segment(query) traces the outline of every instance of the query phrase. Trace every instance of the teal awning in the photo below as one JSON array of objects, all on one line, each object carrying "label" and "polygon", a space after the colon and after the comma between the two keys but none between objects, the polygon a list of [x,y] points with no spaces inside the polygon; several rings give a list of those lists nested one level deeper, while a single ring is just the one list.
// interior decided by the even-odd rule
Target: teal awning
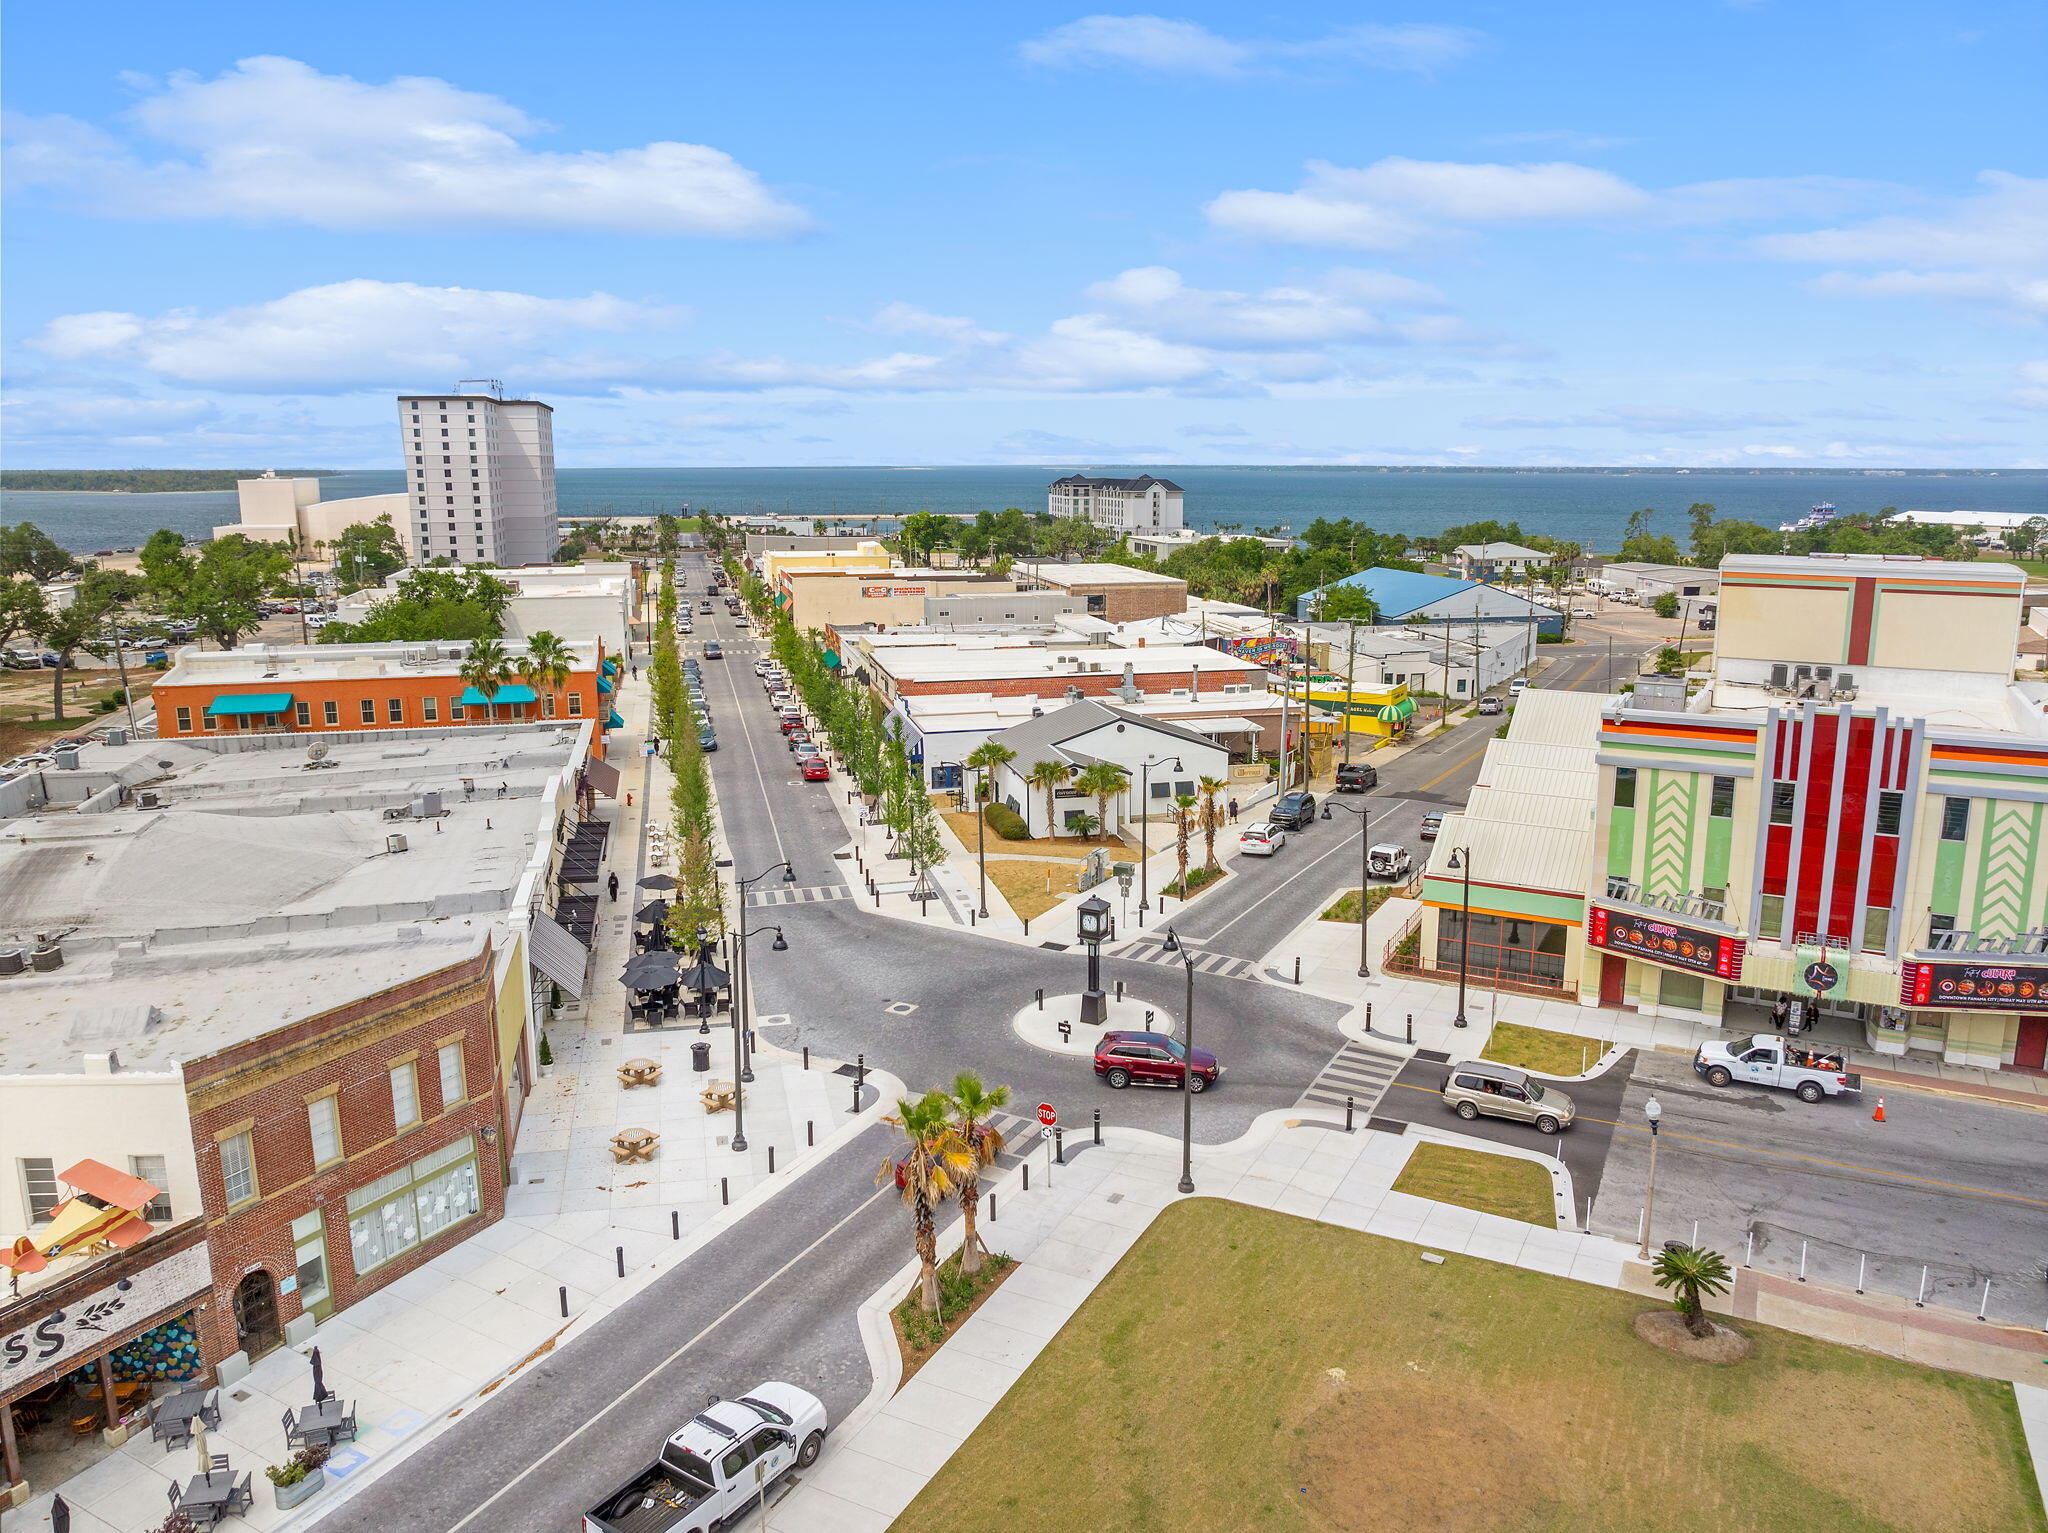
[{"label": "teal awning", "polygon": [[515,684],[499,687],[489,698],[475,686],[467,687],[460,699],[460,704],[465,707],[480,707],[532,703],[538,699],[535,691],[529,686]]},{"label": "teal awning", "polygon": [[610,695],[614,690],[613,684],[603,676],[599,676],[597,683],[598,691],[601,695]]},{"label": "teal awning", "polygon": [[822,663],[828,669],[838,670],[842,664],[839,654],[833,651],[827,650],[822,653]]},{"label": "teal awning", "polygon": [[1413,715],[1417,710],[1417,705],[1412,698],[1403,698],[1397,702],[1380,707],[1375,710],[1376,717],[1382,722],[1398,723]]},{"label": "teal awning", "polygon": [[293,694],[287,692],[217,696],[204,710],[207,717],[263,715],[281,713],[289,709],[293,701]]},{"label": "teal awning", "polygon": [[616,674],[619,669],[619,663],[616,658],[607,657],[603,663],[603,669],[608,674]]},{"label": "teal awning", "polygon": [[625,723],[623,719],[615,709],[608,711],[605,727],[608,729],[623,728]]}]

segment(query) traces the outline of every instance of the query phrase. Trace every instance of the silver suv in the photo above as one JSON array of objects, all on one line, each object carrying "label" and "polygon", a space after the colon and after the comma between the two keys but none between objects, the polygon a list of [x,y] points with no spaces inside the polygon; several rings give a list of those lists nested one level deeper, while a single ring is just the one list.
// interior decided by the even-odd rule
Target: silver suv
[{"label": "silver suv", "polygon": [[1489,1061],[1464,1061],[1450,1065],[1442,1091],[1443,1099],[1467,1122],[1484,1115],[1533,1124],[1545,1135],[1554,1134],[1572,1126],[1576,1110],[1569,1096],[1518,1068]]}]

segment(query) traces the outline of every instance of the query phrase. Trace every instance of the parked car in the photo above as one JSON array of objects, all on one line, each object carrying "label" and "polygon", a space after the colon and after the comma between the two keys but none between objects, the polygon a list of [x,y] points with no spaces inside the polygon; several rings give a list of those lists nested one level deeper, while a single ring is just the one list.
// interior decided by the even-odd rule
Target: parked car
[{"label": "parked car", "polygon": [[779,726],[782,733],[786,736],[802,728],[802,717],[800,713],[794,710],[786,710],[780,715]]},{"label": "parked car", "polygon": [[1592,608],[1575,607],[1571,609],[1571,616],[1575,618],[1591,618],[1597,615]]},{"label": "parked car", "polygon": [[1314,821],[1317,801],[1312,793],[1297,791],[1286,794],[1279,799],[1267,816],[1268,823],[1283,830],[1297,830],[1305,828]]},{"label": "parked car", "polygon": [[828,781],[831,775],[827,761],[820,755],[803,758],[800,762],[802,777],[804,781]]},{"label": "parked car", "polygon": [[1101,1035],[1094,1057],[1094,1073],[1113,1089],[1123,1089],[1131,1084],[1180,1086],[1185,1078],[1189,1090],[1199,1093],[1220,1082],[1223,1070],[1213,1053],[1198,1047],[1192,1051],[1192,1071],[1189,1067],[1189,1049],[1168,1034],[1137,1031],[1111,1031]]},{"label": "parked car", "polygon": [[723,659],[723,652],[721,647],[715,640],[706,644],[704,648],[704,659]]},{"label": "parked car", "polygon": [[1528,679],[1524,677],[1516,677],[1509,682],[1508,691],[1510,699],[1518,698],[1523,691],[1528,687],[1529,683]]},{"label": "parked car", "polygon": [[1450,1065],[1441,1093],[1444,1101],[1464,1120],[1471,1121],[1482,1115],[1530,1123],[1547,1136],[1571,1127],[1576,1110],[1569,1096],[1516,1067],[1487,1061],[1464,1061]]},{"label": "parked car", "polygon": [[1694,1058],[1694,1071],[1714,1087],[1724,1087],[1739,1081],[1791,1090],[1803,1101],[1814,1104],[1824,1097],[1861,1093],[1861,1075],[1847,1071],[1844,1055],[1805,1048],[1773,1034],[1756,1034],[1739,1049],[1718,1041],[1701,1045]]},{"label": "parked car", "polygon": [[1404,879],[1412,872],[1412,856],[1404,846],[1391,843],[1382,843],[1370,847],[1367,856],[1367,873],[1372,878]]},{"label": "parked car", "polygon": [[1505,704],[1502,698],[1496,695],[1486,695],[1479,698],[1476,711],[1480,715],[1502,715],[1505,710]]},{"label": "parked car", "polygon": [[699,728],[699,743],[702,750],[707,753],[713,753],[717,751],[718,745],[717,739],[714,733],[707,729]]},{"label": "parked car", "polygon": [[786,744],[793,752],[797,747],[812,744],[811,737],[808,731],[802,728],[798,728],[786,731]]},{"label": "parked car", "polygon": [[1342,764],[1336,768],[1335,785],[1337,792],[1366,792],[1378,786],[1378,776],[1376,767],[1363,764]]},{"label": "parked car", "polygon": [[1246,827],[1240,835],[1240,851],[1246,855],[1269,856],[1285,845],[1287,837],[1284,831],[1268,823],[1261,822]]},{"label": "parked car", "polygon": [[806,742],[795,747],[794,754],[798,761],[820,758],[823,754],[821,747],[812,742]]},{"label": "parked car", "polygon": [[581,1518],[581,1533],[706,1533],[713,1528],[738,1528],[757,1499],[792,1470],[806,1469],[818,1459],[829,1425],[822,1401],[794,1385],[769,1381],[731,1402],[717,1399],[664,1441],[656,1459],[589,1509]]}]

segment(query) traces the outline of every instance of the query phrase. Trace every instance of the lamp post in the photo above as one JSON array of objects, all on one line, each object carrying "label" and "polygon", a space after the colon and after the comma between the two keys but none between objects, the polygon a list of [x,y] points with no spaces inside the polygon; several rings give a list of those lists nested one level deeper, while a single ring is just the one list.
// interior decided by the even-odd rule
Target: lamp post
[{"label": "lamp post", "polygon": [[1194,1066],[1194,955],[1178,938],[1173,928],[1168,926],[1163,951],[1177,955],[1183,964],[1185,974],[1183,1043],[1188,1055],[1184,1063],[1183,1090],[1183,1164],[1178,1189],[1183,1195],[1195,1192],[1191,1169],[1192,1145],[1192,1098],[1196,1094],[1192,1086]]},{"label": "lamp post", "polygon": [[1469,970],[1471,888],[1471,851],[1469,847],[1454,849],[1448,865],[1452,871],[1463,870],[1463,890],[1460,935],[1460,959],[1457,1008],[1453,1024],[1456,1028],[1466,1028],[1469,1024],[1466,1014],[1466,1001]]},{"label": "lamp post", "polygon": [[[1354,806],[1347,803],[1335,803],[1334,807],[1342,808],[1359,819],[1361,888],[1360,893],[1358,978],[1369,977],[1367,932],[1369,879],[1369,810],[1362,805]],[[1333,801],[1325,798],[1322,808],[1322,818],[1328,820],[1331,816]]]},{"label": "lamp post", "polygon": [[[730,1148],[741,1153],[748,1148],[744,1130],[744,1084],[752,1082],[750,1058],[746,1045],[750,1004],[750,978],[746,943],[754,933],[749,930],[747,897],[752,885],[780,868],[783,883],[794,882],[795,875],[790,862],[784,860],[747,879],[736,881],[739,926],[734,943],[733,1009],[735,1075],[735,1129]],[[780,927],[765,928],[775,932],[774,951],[784,951],[788,947]]]},{"label": "lamp post", "polygon": [[1144,761],[1141,765],[1141,800],[1137,822],[1140,839],[1140,849],[1138,858],[1140,885],[1139,925],[1141,929],[1149,908],[1149,843],[1146,830],[1149,807],[1149,771],[1151,767],[1170,762],[1176,772],[1183,770],[1180,756],[1163,756]]},{"label": "lamp post", "polygon": [[1100,945],[1111,934],[1110,905],[1099,896],[1092,895],[1078,907],[1077,924],[1079,938],[1087,949],[1088,963],[1087,987],[1083,995],[1080,1020],[1083,1024],[1100,1027],[1106,1020],[1106,998],[1100,984]]},{"label": "lamp post", "polygon": [[1661,1113],[1661,1105],[1652,1097],[1645,1102],[1644,1115],[1648,1122],[1651,1138],[1651,1150],[1639,1252],[1640,1259],[1648,1262],[1651,1227],[1654,1209],[1655,1178]]}]

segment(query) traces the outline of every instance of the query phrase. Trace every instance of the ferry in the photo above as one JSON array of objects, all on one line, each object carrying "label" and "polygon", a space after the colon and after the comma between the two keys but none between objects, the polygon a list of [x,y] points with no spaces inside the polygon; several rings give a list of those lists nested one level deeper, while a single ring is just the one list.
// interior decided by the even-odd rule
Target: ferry
[{"label": "ferry", "polygon": [[1814,530],[1824,525],[1835,517],[1837,509],[1833,503],[1823,502],[1812,506],[1808,514],[1795,521],[1781,524],[1778,530],[1784,533],[1795,533]]}]

